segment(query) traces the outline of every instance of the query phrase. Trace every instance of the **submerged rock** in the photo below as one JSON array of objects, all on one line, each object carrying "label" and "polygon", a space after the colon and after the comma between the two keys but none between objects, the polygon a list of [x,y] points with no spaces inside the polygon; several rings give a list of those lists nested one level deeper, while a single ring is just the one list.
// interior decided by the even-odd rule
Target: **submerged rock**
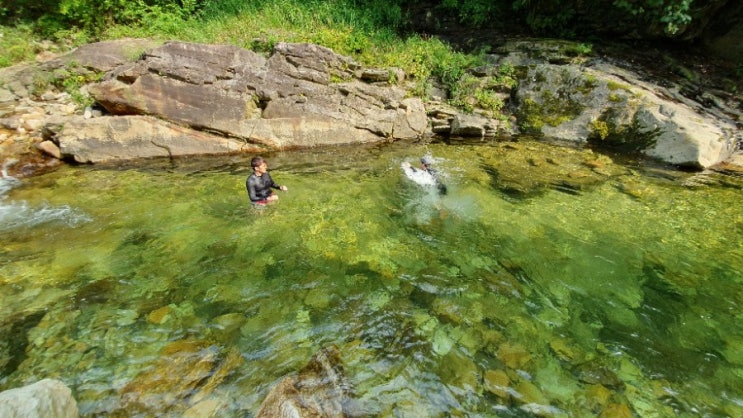
[{"label": "submerged rock", "polygon": [[322,349],[315,354],[307,365],[295,375],[287,376],[276,385],[265,398],[255,416],[257,418],[300,418],[319,417],[336,418],[352,416],[356,413],[349,406],[350,387],[346,382],[341,363],[340,354],[336,347],[331,346]]},{"label": "submerged rock", "polygon": [[593,385],[598,384],[609,388],[620,389],[624,387],[624,382],[610,369],[598,361],[593,361],[584,363],[576,367],[573,372],[580,381],[584,383]]},{"label": "submerged rock", "polygon": [[[577,195],[594,188],[623,173],[625,169],[620,164],[614,164],[610,158],[599,155],[590,150],[582,150],[569,147],[556,147],[534,141],[524,140],[517,143],[510,142],[483,149],[482,156],[481,170],[491,187],[513,198],[526,198],[541,194],[548,190],[554,190],[573,195]],[[595,168],[596,164],[601,164],[601,168]]]},{"label": "submerged rock", "polygon": [[483,385],[486,390],[504,400],[508,400],[510,398],[511,388],[510,390],[511,383],[507,373],[502,370],[488,370],[484,373],[483,380]]},{"label": "submerged rock", "polygon": [[204,341],[194,340],[182,340],[171,343],[162,350],[162,357],[150,368],[142,372],[129,382],[121,391],[122,400],[119,412],[149,414],[160,411],[175,409],[181,412],[191,404],[195,405],[205,400],[224,379],[243,362],[239,351],[231,350],[222,358],[216,348]]}]

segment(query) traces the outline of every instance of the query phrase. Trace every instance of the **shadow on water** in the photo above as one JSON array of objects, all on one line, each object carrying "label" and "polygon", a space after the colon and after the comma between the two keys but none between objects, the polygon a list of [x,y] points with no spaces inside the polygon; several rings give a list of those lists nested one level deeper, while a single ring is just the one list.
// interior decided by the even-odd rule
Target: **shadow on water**
[{"label": "shadow on water", "polygon": [[7,352],[8,358],[4,366],[0,372],[1,376],[8,376],[15,372],[20,365],[27,359],[26,349],[30,342],[28,332],[38,325],[46,313],[44,312],[37,312],[12,323],[7,331],[6,336],[13,336],[7,342]]}]

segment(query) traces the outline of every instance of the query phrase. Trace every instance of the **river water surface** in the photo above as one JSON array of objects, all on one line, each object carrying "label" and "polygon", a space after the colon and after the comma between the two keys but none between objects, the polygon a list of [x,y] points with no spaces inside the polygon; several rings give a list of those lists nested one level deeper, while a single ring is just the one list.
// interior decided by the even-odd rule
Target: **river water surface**
[{"label": "river water surface", "polygon": [[[0,390],[16,387],[47,377],[60,378],[71,388],[83,416],[253,416],[269,390],[284,377],[301,370],[321,347],[337,346],[357,415],[386,417],[593,416],[722,416],[743,417],[743,179],[731,175],[687,173],[635,161],[620,163],[599,154],[526,141],[517,143],[398,145],[267,154],[273,178],[290,189],[266,209],[250,208],[244,188],[250,157],[208,158],[153,162],[143,167],[66,167],[49,174],[26,180],[0,179]],[[416,185],[404,177],[399,164],[432,154],[448,188],[446,196]]]}]

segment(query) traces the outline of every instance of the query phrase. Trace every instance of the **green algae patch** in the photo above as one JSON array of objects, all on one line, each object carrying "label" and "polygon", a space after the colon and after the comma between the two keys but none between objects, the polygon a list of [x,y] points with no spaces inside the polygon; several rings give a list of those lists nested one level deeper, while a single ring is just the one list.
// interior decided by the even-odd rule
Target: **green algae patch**
[{"label": "green algae patch", "polygon": [[490,186],[507,196],[519,199],[537,196],[551,190],[557,190],[570,194],[579,194],[603,183],[624,171],[622,167],[613,163],[610,157],[586,149],[568,148],[557,149],[549,145],[536,142],[504,143],[496,147],[485,148],[482,152],[481,170],[486,174]]}]

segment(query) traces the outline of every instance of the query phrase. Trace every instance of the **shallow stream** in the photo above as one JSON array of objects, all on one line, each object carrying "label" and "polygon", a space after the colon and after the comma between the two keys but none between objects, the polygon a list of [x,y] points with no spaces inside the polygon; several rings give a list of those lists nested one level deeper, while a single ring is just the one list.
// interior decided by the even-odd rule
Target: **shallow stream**
[{"label": "shallow stream", "polygon": [[[23,181],[0,178],[0,390],[19,386],[47,377],[60,378],[71,388],[83,416],[253,416],[269,390],[285,376],[298,372],[321,347],[337,346],[357,415],[386,417],[593,416],[603,412],[614,415],[743,417],[743,178],[715,173],[686,173],[638,161],[615,162],[601,154],[526,141],[515,143],[443,144],[416,145],[404,144],[267,154],[273,179],[289,188],[276,203],[261,210],[249,207],[244,187],[249,157],[207,158],[152,162],[145,167],[66,167],[49,174]],[[429,153],[449,191],[444,195],[408,181],[399,165]]]}]

